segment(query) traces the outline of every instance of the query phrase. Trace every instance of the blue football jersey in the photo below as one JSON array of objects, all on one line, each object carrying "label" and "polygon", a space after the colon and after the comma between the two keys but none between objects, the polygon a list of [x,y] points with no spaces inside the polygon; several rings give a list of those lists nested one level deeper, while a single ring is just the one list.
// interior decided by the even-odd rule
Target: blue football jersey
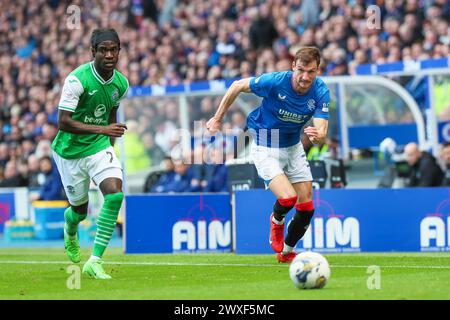
[{"label": "blue football jersey", "polygon": [[329,89],[322,79],[316,77],[313,84],[307,93],[301,95],[294,90],[291,83],[293,72],[288,70],[287,72],[277,72],[264,74],[258,77],[254,77],[250,79],[250,88],[253,93],[263,98],[261,105],[250,113],[247,118],[247,126],[251,135],[254,137],[257,144],[272,147],[278,147],[282,148],[291,146],[299,143],[301,130],[304,124],[308,122],[311,117],[322,118],[328,120],[329,117],[328,112],[330,100]]}]

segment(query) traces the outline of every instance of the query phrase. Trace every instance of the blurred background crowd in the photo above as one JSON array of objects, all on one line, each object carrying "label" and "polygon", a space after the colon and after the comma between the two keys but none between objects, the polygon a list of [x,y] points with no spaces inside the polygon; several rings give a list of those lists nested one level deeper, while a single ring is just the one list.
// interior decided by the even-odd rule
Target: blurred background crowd
[{"label": "blurred background crowd", "polygon": [[[175,85],[197,81],[250,76],[266,72],[290,70],[293,54],[299,46],[312,45],[320,48],[323,55],[320,74],[329,76],[354,74],[356,65],[445,57],[450,56],[450,2],[446,0],[259,0],[124,0],[94,1],[21,0],[12,2],[3,1],[0,13],[0,144],[0,187],[25,186],[43,188],[44,176],[53,170],[40,165],[40,161],[51,155],[50,144],[57,131],[57,108],[64,79],[74,68],[92,59],[90,48],[90,32],[97,27],[111,27],[117,30],[121,39],[121,50],[118,68],[129,80],[130,86],[163,85]],[[135,108],[126,108],[125,113],[131,124],[130,137],[134,132],[145,157],[140,158],[147,166],[159,164],[167,160],[173,145],[171,134],[180,125],[177,100],[152,101],[153,106],[142,110],[146,117],[140,117]],[[193,98],[189,105],[190,119],[200,121],[207,119],[213,114],[221,97]],[[231,130],[245,127],[245,114],[238,108],[233,108],[227,117],[225,126]],[[372,12],[365,10],[369,5],[377,5],[381,12],[380,20],[369,19]],[[221,168],[204,169],[203,178],[217,172],[216,182],[220,180]],[[207,188],[208,182],[199,177],[191,188]],[[78,21],[68,6],[77,6],[81,15]],[[380,26],[368,27],[368,20]],[[139,151],[134,149],[134,156],[139,157]],[[139,104],[139,98],[130,103]],[[133,148],[133,141],[127,146]],[[156,184],[154,190],[161,190]]]}]

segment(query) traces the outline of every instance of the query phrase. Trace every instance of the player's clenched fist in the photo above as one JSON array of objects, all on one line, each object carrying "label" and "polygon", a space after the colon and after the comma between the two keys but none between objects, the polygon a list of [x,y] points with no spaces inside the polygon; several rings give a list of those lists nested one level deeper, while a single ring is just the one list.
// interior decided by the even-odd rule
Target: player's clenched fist
[{"label": "player's clenched fist", "polygon": [[211,134],[216,134],[219,130],[220,132],[221,126],[221,121],[214,117],[213,117],[206,123],[206,127]]}]

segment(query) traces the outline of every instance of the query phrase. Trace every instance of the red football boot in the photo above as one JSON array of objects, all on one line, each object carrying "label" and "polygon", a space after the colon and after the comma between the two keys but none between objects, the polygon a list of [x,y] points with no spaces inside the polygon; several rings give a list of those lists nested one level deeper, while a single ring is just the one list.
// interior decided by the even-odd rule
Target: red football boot
[{"label": "red football boot", "polygon": [[294,259],[296,257],[297,253],[293,252],[291,252],[286,254],[278,253],[276,254],[278,262],[281,263],[291,263]]},{"label": "red football boot", "polygon": [[284,245],[284,222],[281,226],[273,222],[273,212],[270,217],[270,236],[269,241],[272,248],[276,253],[280,253],[283,249]]}]

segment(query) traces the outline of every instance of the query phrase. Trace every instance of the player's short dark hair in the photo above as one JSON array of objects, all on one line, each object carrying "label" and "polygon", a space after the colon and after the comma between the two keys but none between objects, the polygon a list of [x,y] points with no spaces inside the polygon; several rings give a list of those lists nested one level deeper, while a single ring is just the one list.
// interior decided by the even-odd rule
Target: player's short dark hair
[{"label": "player's short dark hair", "polygon": [[94,29],[92,32],[90,41],[91,43],[92,48],[97,49],[97,47],[100,42],[108,40],[116,42],[120,49],[120,40],[118,34],[115,29],[111,28],[101,28],[97,29]]},{"label": "player's short dark hair", "polygon": [[316,47],[312,47],[306,46],[308,47],[302,47],[297,51],[295,55],[294,61],[295,63],[298,59],[299,61],[305,64],[308,64],[312,62],[312,61],[316,61],[318,66],[320,65],[321,57],[320,50]]}]

